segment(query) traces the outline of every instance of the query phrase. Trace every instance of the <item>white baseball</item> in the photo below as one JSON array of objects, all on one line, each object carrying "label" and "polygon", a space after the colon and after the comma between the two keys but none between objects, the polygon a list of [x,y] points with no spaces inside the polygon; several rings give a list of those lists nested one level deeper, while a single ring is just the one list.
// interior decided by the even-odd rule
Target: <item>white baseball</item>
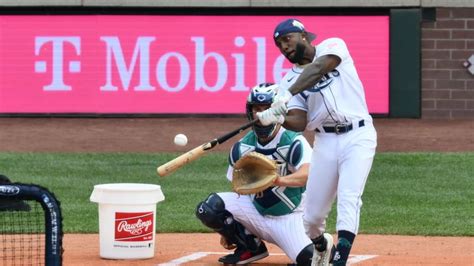
[{"label": "white baseball", "polygon": [[187,144],[188,140],[186,136],[187,135],[181,134],[177,134],[174,139],[174,143],[179,146],[185,146]]}]

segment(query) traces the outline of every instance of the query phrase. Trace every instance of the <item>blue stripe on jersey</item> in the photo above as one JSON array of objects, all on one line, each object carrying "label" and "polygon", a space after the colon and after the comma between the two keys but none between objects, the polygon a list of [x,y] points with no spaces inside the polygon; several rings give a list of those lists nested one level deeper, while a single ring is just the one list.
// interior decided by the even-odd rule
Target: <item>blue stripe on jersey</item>
[{"label": "blue stripe on jersey", "polygon": [[308,101],[307,100],[309,96],[310,95],[306,95],[304,92],[300,92],[302,93],[298,93],[300,94],[298,95],[304,99],[304,101]]}]

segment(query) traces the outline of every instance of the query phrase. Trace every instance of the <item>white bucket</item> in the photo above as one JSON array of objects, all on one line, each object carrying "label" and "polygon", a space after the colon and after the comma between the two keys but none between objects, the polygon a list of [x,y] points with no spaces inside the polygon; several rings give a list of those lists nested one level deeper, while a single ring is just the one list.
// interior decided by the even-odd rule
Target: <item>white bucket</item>
[{"label": "white bucket", "polygon": [[165,200],[160,185],[127,183],[118,183],[116,184],[105,184],[95,185],[89,200],[98,203],[99,219],[100,257],[110,259],[140,259],[151,258],[154,256],[155,244],[156,220],[156,203]]}]

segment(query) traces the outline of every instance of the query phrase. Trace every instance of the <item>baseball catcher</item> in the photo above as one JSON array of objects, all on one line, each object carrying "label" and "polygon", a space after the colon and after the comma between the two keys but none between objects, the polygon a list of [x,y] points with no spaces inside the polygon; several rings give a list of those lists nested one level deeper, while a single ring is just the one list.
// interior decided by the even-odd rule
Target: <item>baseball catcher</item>
[{"label": "baseball catcher", "polygon": [[[196,216],[205,225],[221,235],[221,245],[227,249],[234,249],[233,253],[220,258],[219,262],[226,264],[246,264],[269,256],[264,240],[280,247],[288,256],[291,260],[299,265],[311,265],[311,260],[314,248],[312,243],[305,233],[302,217],[303,203],[305,196],[305,187],[311,155],[311,147],[303,136],[299,133],[287,130],[277,123],[264,126],[257,122],[245,136],[232,146],[229,157],[229,167],[227,173],[228,180],[232,182],[233,192],[212,193],[203,201],[199,203],[196,209]],[[246,115],[250,122],[254,119],[256,113],[268,109],[276,96],[278,86],[264,82],[252,88],[246,102]]]}]

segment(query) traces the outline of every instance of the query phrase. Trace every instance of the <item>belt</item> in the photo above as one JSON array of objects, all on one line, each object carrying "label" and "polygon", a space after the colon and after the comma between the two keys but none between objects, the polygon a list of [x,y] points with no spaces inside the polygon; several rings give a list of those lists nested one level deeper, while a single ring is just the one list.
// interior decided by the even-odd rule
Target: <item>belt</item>
[{"label": "belt", "polygon": [[[353,125],[352,123],[350,124],[337,124],[334,126],[323,126],[324,133],[330,133],[341,134],[346,133],[352,130],[353,129]],[[359,122],[358,120],[358,127],[362,127],[366,125],[365,124],[364,120],[360,120]],[[316,132],[322,133],[321,132],[317,127]]]}]

